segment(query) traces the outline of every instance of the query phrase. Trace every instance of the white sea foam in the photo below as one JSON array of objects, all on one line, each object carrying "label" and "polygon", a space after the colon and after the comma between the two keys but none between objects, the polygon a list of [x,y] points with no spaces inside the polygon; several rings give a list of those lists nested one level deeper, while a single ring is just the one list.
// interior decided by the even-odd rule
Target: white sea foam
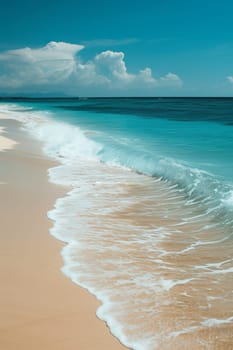
[{"label": "white sea foam", "polygon": [[32,110],[32,109],[25,107],[20,107],[13,105],[0,105],[0,110],[8,114],[13,118],[22,122],[25,129],[32,134],[32,136],[44,142],[44,151],[51,157],[59,160],[61,163],[75,161],[76,158],[82,158],[87,160],[93,159],[97,159],[96,155],[101,149],[101,145],[100,145],[86,137],[84,133],[78,127],[52,119],[52,113],[45,111],[41,112]]},{"label": "white sea foam", "polygon": [[225,198],[222,199],[222,203],[228,207],[229,208],[233,210],[233,190],[231,191],[229,191],[225,197]]},{"label": "white sea foam", "polygon": [[188,283],[192,281],[193,279],[194,278],[190,278],[182,280],[167,280],[163,278],[162,277],[159,281],[159,283],[162,287],[163,288],[167,291],[168,291],[174,287],[174,286],[187,284]]},{"label": "white sea foam", "polygon": [[202,322],[202,325],[207,327],[211,327],[218,326],[224,324],[226,324],[233,323],[233,317],[230,317],[226,319],[219,319],[211,318],[213,319],[208,319]]}]

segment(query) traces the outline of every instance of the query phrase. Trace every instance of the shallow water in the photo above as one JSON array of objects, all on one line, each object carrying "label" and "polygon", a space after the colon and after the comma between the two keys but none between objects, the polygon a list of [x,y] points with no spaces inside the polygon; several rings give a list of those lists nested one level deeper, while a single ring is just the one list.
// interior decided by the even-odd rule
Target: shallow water
[{"label": "shallow water", "polygon": [[[90,168],[85,165],[75,171],[79,178],[79,187],[70,192],[69,196],[59,200],[56,208],[48,215],[56,222],[52,232],[55,236],[69,243],[63,251],[65,266],[63,270],[72,280],[88,289],[102,301],[103,305],[98,312],[98,316],[108,322],[113,333],[127,345],[137,349],[168,349],[171,345],[176,349],[193,348],[214,349],[217,344],[216,337],[227,324],[230,328],[232,321],[232,282],[229,278],[233,271],[232,244],[231,231],[227,232],[206,216],[200,218],[200,209],[193,204],[184,206],[186,199],[183,193],[172,186],[155,179],[112,168],[107,174],[105,165],[95,164]],[[231,331],[227,339],[232,345]],[[89,177],[90,172],[96,174]],[[69,173],[75,170],[69,168]]]}]

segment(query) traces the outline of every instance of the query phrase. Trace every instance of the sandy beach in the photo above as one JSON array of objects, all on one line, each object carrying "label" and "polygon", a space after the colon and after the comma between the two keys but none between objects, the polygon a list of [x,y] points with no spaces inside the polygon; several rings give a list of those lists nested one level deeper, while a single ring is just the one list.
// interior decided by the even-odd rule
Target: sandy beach
[{"label": "sandy beach", "polygon": [[85,290],[72,283],[60,270],[63,264],[60,254],[63,244],[48,234],[52,223],[47,217],[48,210],[52,209],[56,198],[65,195],[67,189],[48,183],[47,169],[56,164],[41,153],[40,144],[33,140],[24,132],[19,129],[20,124],[13,120],[5,120],[3,115],[1,115],[0,125],[5,128],[5,133],[1,135],[0,142],[1,151],[0,156],[1,163],[0,172],[0,187],[1,191],[0,210],[1,231],[0,260],[1,297],[0,302],[1,315],[0,322],[0,348],[6,350],[42,350],[72,350],[76,349],[85,350],[102,349],[121,350],[125,349],[110,333],[104,322],[97,319],[95,313],[98,306],[97,300]]}]

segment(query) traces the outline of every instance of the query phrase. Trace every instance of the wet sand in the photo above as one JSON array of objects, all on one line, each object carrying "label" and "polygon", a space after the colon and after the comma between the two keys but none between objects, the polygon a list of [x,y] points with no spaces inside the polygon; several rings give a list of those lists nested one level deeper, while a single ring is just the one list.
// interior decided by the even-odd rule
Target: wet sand
[{"label": "wet sand", "polygon": [[[126,349],[110,333],[104,322],[97,319],[95,312],[98,306],[96,299],[83,289],[78,287],[62,274],[60,269],[63,264],[60,254],[63,244],[50,236],[48,231],[52,224],[47,217],[47,212],[52,208],[57,197],[64,195],[67,189],[48,183],[47,169],[55,163],[41,154],[39,143],[33,141],[23,132],[19,130],[19,124],[14,121],[1,119],[0,123],[7,131],[1,139],[0,147],[8,151],[0,152],[0,188],[1,192],[0,203],[0,220],[1,224],[0,241],[0,277],[1,281],[0,292],[1,296],[0,301],[1,316],[0,321],[0,348],[6,350],[17,349],[32,350],[71,350],[76,349],[85,350],[102,349],[121,350]],[[16,146],[11,139],[19,143]]]}]

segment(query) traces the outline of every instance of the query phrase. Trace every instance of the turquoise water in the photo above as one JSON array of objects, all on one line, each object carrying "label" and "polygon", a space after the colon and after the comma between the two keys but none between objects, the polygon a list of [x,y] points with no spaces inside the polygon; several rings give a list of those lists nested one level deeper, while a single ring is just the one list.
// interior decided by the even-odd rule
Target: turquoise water
[{"label": "turquoise water", "polygon": [[[93,137],[104,145],[106,152],[114,148],[121,164],[128,162],[130,167],[130,158],[135,151],[138,157],[150,157],[152,162],[158,158],[169,157],[181,163],[186,162],[188,166],[211,172],[225,180],[232,181],[233,165],[231,153],[233,142],[233,99],[187,99],[156,99],[150,98],[142,99],[138,98],[132,99],[107,99],[89,99],[84,101],[70,100],[49,100],[45,102],[32,102],[28,103],[22,102],[22,106],[32,105],[34,109],[52,111],[54,118],[67,122],[87,130],[97,131],[102,133]],[[151,174],[156,175],[156,164],[150,164]],[[142,169],[135,169],[143,172],[143,166],[137,165]],[[121,146],[124,150],[124,156],[120,151]],[[127,157],[125,153],[127,147],[129,152]]]},{"label": "turquoise water", "polygon": [[213,201],[226,201],[230,204],[233,187],[233,163],[232,159],[233,141],[233,98],[219,99],[198,98],[192,99],[173,98],[160,99],[155,98],[109,99],[65,100],[51,100],[38,102],[22,103],[24,105],[32,105],[34,109],[43,110],[52,112],[52,118],[81,128],[84,133],[88,133],[88,138],[94,141],[100,145],[100,149],[96,155],[101,160],[108,163],[117,164],[151,176],[160,177],[164,180],[168,180],[182,188],[189,194],[200,196],[212,197]]},{"label": "turquoise water", "polygon": [[107,322],[111,331],[125,345],[135,350],[173,349],[222,349],[217,339],[224,340],[225,348],[233,348],[232,333],[233,315],[232,310],[233,238],[233,164],[232,160],[233,138],[233,99],[145,98],[115,99],[76,99],[43,100],[3,101],[0,109],[22,122],[25,129],[44,143],[44,152],[62,164],[49,170],[49,181],[69,186],[70,190],[66,197],[59,199],[48,215],[55,222],[51,234],[67,243],[62,252],[64,263],[63,272],[76,283],[86,288],[103,303],[96,314]]}]

